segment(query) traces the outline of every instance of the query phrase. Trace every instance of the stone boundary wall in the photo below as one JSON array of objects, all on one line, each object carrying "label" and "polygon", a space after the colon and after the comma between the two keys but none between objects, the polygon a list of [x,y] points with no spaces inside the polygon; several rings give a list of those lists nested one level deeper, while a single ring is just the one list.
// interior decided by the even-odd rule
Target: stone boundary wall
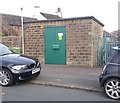
[{"label": "stone boundary wall", "polygon": [[2,43],[7,46],[11,48],[15,47],[19,47],[20,49],[21,45],[21,41],[20,37],[16,36],[3,36],[5,37],[0,37],[1,40],[0,43]]}]

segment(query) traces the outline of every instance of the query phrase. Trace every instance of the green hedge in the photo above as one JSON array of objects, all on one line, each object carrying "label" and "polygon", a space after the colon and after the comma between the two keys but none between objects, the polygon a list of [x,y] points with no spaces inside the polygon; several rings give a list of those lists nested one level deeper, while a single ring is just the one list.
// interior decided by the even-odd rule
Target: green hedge
[{"label": "green hedge", "polygon": [[16,54],[20,54],[21,53],[21,49],[19,48],[11,48],[13,52],[18,53]]}]

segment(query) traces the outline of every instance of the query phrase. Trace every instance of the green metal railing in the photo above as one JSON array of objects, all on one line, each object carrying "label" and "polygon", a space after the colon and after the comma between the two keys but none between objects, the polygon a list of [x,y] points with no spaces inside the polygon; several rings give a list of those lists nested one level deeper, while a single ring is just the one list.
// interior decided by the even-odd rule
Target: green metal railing
[{"label": "green metal railing", "polygon": [[119,46],[118,38],[115,36],[110,34],[104,33],[103,36],[102,44],[102,48],[100,49],[97,45],[97,50],[98,48],[96,55],[97,53],[96,60],[96,66],[104,66],[108,61],[111,56],[114,52],[115,50],[114,51],[113,47],[118,46]]},{"label": "green metal railing", "polygon": [[118,38],[116,36],[112,35],[108,36],[105,32],[103,38],[103,46],[102,50],[101,54],[102,52],[103,63],[101,64],[105,65],[108,61],[111,56],[114,52],[115,50],[114,51],[113,47],[118,46],[118,39],[117,41]]}]

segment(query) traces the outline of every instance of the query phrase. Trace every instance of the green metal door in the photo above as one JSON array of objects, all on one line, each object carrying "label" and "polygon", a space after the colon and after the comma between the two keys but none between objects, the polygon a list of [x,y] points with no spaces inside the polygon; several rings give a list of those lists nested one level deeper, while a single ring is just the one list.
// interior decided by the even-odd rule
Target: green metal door
[{"label": "green metal door", "polygon": [[66,64],[66,28],[64,27],[45,27],[44,35],[45,37],[45,63],[48,64]]}]

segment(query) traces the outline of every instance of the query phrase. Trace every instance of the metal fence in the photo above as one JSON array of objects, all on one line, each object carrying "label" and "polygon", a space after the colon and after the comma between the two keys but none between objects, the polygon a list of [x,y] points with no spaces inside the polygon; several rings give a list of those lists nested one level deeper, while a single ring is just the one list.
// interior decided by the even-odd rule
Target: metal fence
[{"label": "metal fence", "polygon": [[118,46],[119,46],[118,37],[109,33],[105,32],[104,31],[102,43],[102,46],[101,51],[100,49],[97,53],[97,55],[96,60],[97,58],[96,66],[104,66],[108,61],[110,57],[114,52],[115,50],[114,51],[113,47]]}]

